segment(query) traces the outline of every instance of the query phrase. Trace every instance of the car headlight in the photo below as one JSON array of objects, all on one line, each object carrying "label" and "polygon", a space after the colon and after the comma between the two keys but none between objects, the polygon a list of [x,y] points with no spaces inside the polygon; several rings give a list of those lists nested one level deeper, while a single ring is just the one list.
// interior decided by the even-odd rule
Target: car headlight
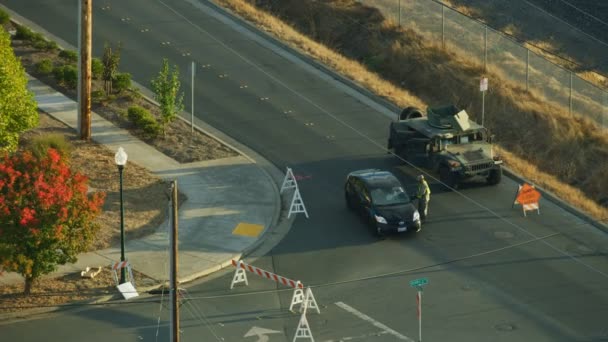
[{"label": "car headlight", "polygon": [[386,224],[387,222],[385,218],[381,216],[375,215],[374,215],[377,222],[379,223]]},{"label": "car headlight", "polygon": [[419,221],[420,219],[420,215],[418,211],[419,210],[416,210],[413,215],[413,221],[416,222],[414,221]]}]

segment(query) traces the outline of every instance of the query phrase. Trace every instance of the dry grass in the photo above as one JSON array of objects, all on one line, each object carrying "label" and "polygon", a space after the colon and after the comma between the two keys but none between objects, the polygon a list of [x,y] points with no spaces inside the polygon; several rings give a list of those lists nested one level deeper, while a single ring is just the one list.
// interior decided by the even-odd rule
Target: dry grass
[{"label": "dry grass", "polygon": [[[279,2],[257,1],[260,7],[280,17],[279,19],[243,0],[215,0],[218,4],[228,9],[305,54],[317,60],[375,93],[402,107],[412,105],[424,108],[428,104],[454,103],[465,109],[475,117],[481,102],[481,96],[477,88],[478,77],[484,73],[483,66],[473,63],[466,53],[447,51],[436,45],[431,44],[412,30],[399,28],[388,22],[375,10],[347,0],[320,2],[284,1]],[[507,159],[507,165],[537,184],[546,186],[552,192],[601,220],[608,218],[608,209],[599,205],[599,201],[607,201],[608,173],[608,138],[591,119],[573,117],[561,107],[547,103],[541,94],[527,91],[498,73],[490,71],[485,73],[493,81],[486,100],[486,125],[496,135]],[[334,46],[326,46],[320,42],[330,42]]]},{"label": "dry grass", "polygon": [[[537,24],[533,19],[527,21],[525,29],[518,28],[509,22],[511,16],[521,17],[522,6],[533,12],[526,14],[532,16],[536,15],[544,19],[550,16],[531,6],[520,4],[514,6],[510,4],[483,0],[443,0],[444,4],[469,17],[485,22],[490,21],[489,25],[526,43],[526,47],[537,54],[556,64],[575,71],[579,69],[577,64],[582,65],[588,64],[591,69],[605,62],[594,60],[594,56],[586,55],[586,62],[576,61],[576,56],[568,55],[564,50],[571,52],[576,51],[580,47],[568,47],[566,40],[546,35],[546,31],[537,25],[541,26],[547,22],[539,19]],[[606,27],[600,22],[595,22],[570,7],[568,3],[555,2],[551,4],[552,12],[563,19],[580,27],[584,27],[584,31],[594,32],[604,32]],[[583,79],[599,87],[606,89],[608,85],[607,78],[597,72],[586,70],[580,70],[575,73]],[[599,5],[590,5],[586,12],[593,13],[593,8],[603,6]],[[582,7],[583,3],[578,2],[577,6]],[[554,23],[559,24],[559,20],[555,19]]]}]

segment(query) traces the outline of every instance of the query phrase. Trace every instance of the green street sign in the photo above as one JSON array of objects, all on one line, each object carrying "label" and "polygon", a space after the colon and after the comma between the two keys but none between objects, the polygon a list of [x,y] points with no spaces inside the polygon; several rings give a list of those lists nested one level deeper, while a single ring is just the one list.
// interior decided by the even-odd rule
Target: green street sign
[{"label": "green street sign", "polygon": [[409,282],[411,283],[409,283],[411,287],[421,287],[424,285],[428,284],[428,279],[426,278],[418,278],[420,279],[416,279]]}]

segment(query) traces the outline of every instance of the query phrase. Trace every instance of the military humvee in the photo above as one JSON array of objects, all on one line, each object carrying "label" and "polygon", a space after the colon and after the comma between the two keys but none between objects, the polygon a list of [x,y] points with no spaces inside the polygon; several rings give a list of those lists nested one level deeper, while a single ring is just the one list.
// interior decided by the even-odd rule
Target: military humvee
[{"label": "military humvee", "polygon": [[492,139],[485,128],[470,120],[466,112],[452,105],[443,107],[427,108],[427,117],[416,107],[407,107],[400,113],[398,121],[391,122],[388,143],[388,150],[393,149],[397,155],[409,161],[422,160],[422,166],[429,168],[438,173],[441,182],[452,188],[456,188],[460,182],[477,179],[482,179],[491,185],[499,184],[502,176],[501,159],[493,155],[492,146]]}]

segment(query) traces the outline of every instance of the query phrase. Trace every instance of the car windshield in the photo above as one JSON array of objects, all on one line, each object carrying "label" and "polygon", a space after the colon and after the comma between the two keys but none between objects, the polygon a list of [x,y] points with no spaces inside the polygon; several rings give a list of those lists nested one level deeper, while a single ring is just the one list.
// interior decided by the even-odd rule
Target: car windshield
[{"label": "car windshield", "polygon": [[382,186],[371,189],[372,202],[376,205],[380,206],[401,205],[406,204],[410,202],[410,198],[401,186]]}]

